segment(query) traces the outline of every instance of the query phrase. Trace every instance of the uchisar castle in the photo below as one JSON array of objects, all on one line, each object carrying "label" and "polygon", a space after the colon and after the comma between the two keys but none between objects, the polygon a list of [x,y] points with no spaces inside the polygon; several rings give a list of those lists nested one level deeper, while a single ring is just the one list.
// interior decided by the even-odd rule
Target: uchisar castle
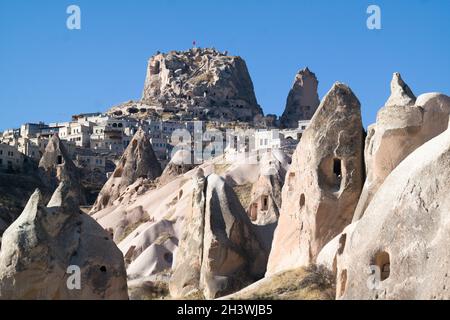
[{"label": "uchisar castle", "polygon": [[[242,58],[208,48],[193,48],[187,51],[159,52],[149,59],[142,99],[118,104],[105,112],[74,115],[70,121],[50,123],[29,123],[0,133],[0,299],[157,299],[162,298],[223,299],[411,299],[450,298],[449,258],[447,225],[450,209],[447,192],[450,179],[450,134],[449,130],[450,98],[442,93],[427,93],[416,97],[398,73],[394,73],[390,87],[391,95],[379,111],[376,123],[363,129],[360,101],[348,85],[336,82],[320,101],[318,94],[318,81],[314,73],[306,67],[296,74],[281,116],[264,113],[257,101],[246,63]],[[68,278],[73,267],[82,273],[80,289],[75,291]],[[367,269],[373,270],[373,281],[368,289]]]}]

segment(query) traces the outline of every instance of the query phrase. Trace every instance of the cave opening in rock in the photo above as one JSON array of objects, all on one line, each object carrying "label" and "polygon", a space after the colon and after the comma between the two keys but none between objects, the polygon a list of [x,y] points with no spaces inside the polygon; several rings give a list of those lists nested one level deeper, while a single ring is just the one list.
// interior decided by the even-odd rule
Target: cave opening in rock
[{"label": "cave opening in rock", "polygon": [[300,204],[300,209],[302,209],[304,207],[305,203],[305,195],[302,193],[300,197],[299,206]]},{"label": "cave opening in rock", "polygon": [[294,185],[293,187],[295,176],[295,172],[290,172],[289,174],[288,183],[289,191],[293,191],[294,189]]},{"label": "cave opening in rock", "polygon": [[385,251],[379,251],[374,257],[372,263],[378,267],[380,271],[380,280],[383,281],[387,279],[390,275],[390,258],[389,254]]},{"label": "cave opening in rock", "polygon": [[172,253],[168,252],[166,252],[163,257],[166,262],[171,264],[173,260],[173,256]]},{"label": "cave opening in rock", "polygon": [[333,172],[339,182],[341,182],[340,181],[342,177],[342,163],[340,159],[334,159],[333,162]]},{"label": "cave opening in rock", "polygon": [[60,165],[63,163],[63,159],[61,155],[58,155],[57,158],[57,164]]},{"label": "cave opening in rock", "polygon": [[267,211],[268,209],[268,200],[269,200],[267,195],[263,195],[261,199],[261,203],[262,209],[263,211]]}]

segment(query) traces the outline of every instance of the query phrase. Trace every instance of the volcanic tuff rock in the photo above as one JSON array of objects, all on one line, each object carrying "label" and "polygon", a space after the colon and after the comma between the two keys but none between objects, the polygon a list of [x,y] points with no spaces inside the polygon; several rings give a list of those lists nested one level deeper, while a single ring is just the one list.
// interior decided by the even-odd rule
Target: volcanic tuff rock
[{"label": "volcanic tuff rock", "polygon": [[391,82],[391,95],[385,105],[388,106],[406,106],[413,105],[416,100],[416,98],[411,90],[407,84],[402,80],[400,73],[397,72],[393,74],[393,78]]},{"label": "volcanic tuff rock", "polygon": [[[189,217],[192,210],[192,200],[194,192],[194,184],[191,182],[198,170],[194,169],[177,177],[173,180],[156,188],[144,188],[139,180],[127,188],[118,200],[111,206],[95,213],[93,217],[107,230],[113,231],[115,240],[125,257],[129,279],[133,279],[133,283],[139,283],[144,284],[149,281],[160,281],[160,272],[165,272],[171,266],[177,266],[177,253],[184,231],[188,226]],[[224,163],[220,156],[206,161],[199,166],[207,176],[213,173],[220,174],[234,190],[243,207],[247,208],[252,194],[252,186],[257,183],[264,169],[263,161],[252,164],[235,161]],[[267,225],[252,225],[255,234],[260,240],[264,254],[268,255],[270,247],[266,249],[266,240],[273,237],[273,229],[269,234]],[[277,161],[283,160],[284,156],[276,155]],[[162,276],[164,281],[168,281],[166,276]],[[270,228],[273,223],[268,223]]]},{"label": "volcanic tuff rock", "polygon": [[282,128],[298,128],[298,120],[310,120],[313,116],[320,103],[319,97],[317,91],[318,81],[314,73],[312,73],[307,67],[297,73],[293,86],[289,93],[286,104],[285,110],[280,120]]},{"label": "volcanic tuff rock", "polygon": [[42,181],[37,168],[37,164],[29,163],[33,165],[30,170],[22,173],[16,173],[12,174],[4,173],[0,173],[0,247],[1,245],[1,238],[3,233],[7,228],[11,224],[19,217],[29,198],[38,187],[40,189],[45,199],[49,200],[54,190],[49,187],[48,184]]},{"label": "volcanic tuff rock", "polygon": [[[450,199],[448,195],[450,176],[450,130],[448,130],[424,144],[413,152],[396,167],[385,180],[367,208],[363,217],[357,221],[353,232],[347,236],[342,255],[337,257],[337,266],[338,298],[347,299],[450,299],[450,279],[448,275],[450,268],[450,248],[448,244],[450,240]],[[368,272],[370,265],[376,273],[371,278]]]},{"label": "volcanic tuff rock", "polygon": [[203,169],[199,168],[196,173],[192,178],[193,187],[192,204],[191,209],[186,217],[186,223],[178,249],[175,262],[173,269],[175,270],[171,278],[169,288],[172,296],[179,297],[187,296],[201,291],[200,286],[200,276],[203,259],[203,246],[205,227],[205,208],[206,203],[205,194],[206,180]]},{"label": "volcanic tuff rock", "polygon": [[247,213],[253,224],[257,225],[256,231],[260,234],[265,249],[269,254],[272,245],[273,235],[278,222],[281,207],[282,193],[282,188],[284,183],[286,171],[288,170],[291,159],[282,151],[278,149],[274,149],[262,155],[260,161],[260,174],[257,182],[252,185],[250,203],[247,208]]},{"label": "volcanic tuff rock", "polygon": [[232,189],[226,184],[224,179],[214,174],[208,176],[203,196],[201,192],[204,181],[200,172],[194,181],[195,189],[191,214],[188,218],[187,225],[191,226],[184,231],[176,259],[177,263],[175,269],[170,288],[172,295],[178,297],[196,290],[201,290],[206,298],[211,299],[236,291],[264,275],[267,258],[248,218]]},{"label": "volcanic tuff rock", "polygon": [[391,95],[383,108],[378,112],[376,124],[370,126],[366,140],[365,153],[367,176],[362,193],[355,212],[354,221],[360,219],[371,200],[384,180],[397,165],[412,152],[424,143],[447,129],[450,111],[450,98],[444,94],[434,93],[423,94],[416,99],[411,91],[401,78],[400,74],[394,73],[391,85]]},{"label": "volcanic tuff rock", "polygon": [[85,191],[81,183],[80,174],[79,169],[75,166],[62,142],[56,133],[50,140],[39,163],[39,172],[41,180],[52,190],[55,190],[61,182],[71,183],[71,188],[77,193],[80,205],[86,205]]},{"label": "volcanic tuff rock", "polygon": [[114,113],[137,115],[143,112],[167,112],[202,119],[206,117],[210,120],[230,120],[253,121],[254,117],[263,113],[256,99],[253,86],[246,64],[242,58],[221,53],[213,49],[206,49],[194,48],[187,51],[172,51],[166,54],[159,53],[152,57],[148,64],[147,74],[144,87],[142,100],[135,108],[129,104],[116,107],[109,112]]},{"label": "volcanic tuff rock", "polygon": [[195,168],[195,166],[191,152],[183,149],[184,150],[178,150],[173,156],[170,161],[165,168],[159,180],[159,185],[164,185],[172,181],[181,175]]},{"label": "volcanic tuff rock", "polygon": [[140,127],[123,154],[115,170],[110,178],[101,190],[96,202],[93,207],[91,212],[96,212],[112,205],[115,200],[119,198],[126,189],[140,178],[153,180],[161,175],[161,167],[155,155],[148,137]]},{"label": "volcanic tuff rock", "polygon": [[282,193],[282,208],[269,259],[267,274],[270,275],[280,271],[301,266],[306,266],[315,260],[321,248],[329,241],[338,234],[351,222],[364,180],[363,163],[363,131],[360,110],[360,103],[349,87],[340,83],[336,83],[324,98],[305,132],[295,152],[291,166],[287,173]]},{"label": "volcanic tuff rock", "polygon": [[[63,181],[55,192],[46,208],[43,204],[41,195],[38,190],[32,195],[22,214],[4,233],[2,248],[0,252],[0,299],[128,299],[125,267],[122,254],[104,230],[89,216],[80,212],[77,191],[73,189]],[[81,290],[70,290],[67,283],[76,284],[68,277],[73,273],[68,273],[68,266],[78,266],[81,271]]]}]

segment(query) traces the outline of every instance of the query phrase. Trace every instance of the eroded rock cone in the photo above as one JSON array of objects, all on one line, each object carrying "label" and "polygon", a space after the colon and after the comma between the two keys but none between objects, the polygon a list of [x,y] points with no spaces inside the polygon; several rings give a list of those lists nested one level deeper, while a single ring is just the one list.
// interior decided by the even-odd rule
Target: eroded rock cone
[{"label": "eroded rock cone", "polygon": [[282,189],[284,182],[287,169],[291,160],[282,150],[275,149],[262,155],[260,162],[260,174],[257,182],[253,184],[251,192],[251,198],[250,203],[247,209],[247,214],[252,222],[256,227],[256,231],[259,233],[264,245],[264,249],[270,254],[274,232],[277,225],[280,213],[282,197]]},{"label": "eroded rock cone", "polygon": [[39,163],[39,171],[41,179],[51,190],[55,190],[61,182],[65,182],[71,185],[72,192],[76,192],[78,200],[81,206],[87,204],[85,195],[85,191],[81,183],[80,172],[73,162],[64,145],[56,133],[50,140]]},{"label": "eroded rock cone", "polygon": [[178,150],[174,155],[170,161],[165,168],[159,180],[159,184],[162,186],[172,181],[181,175],[195,168],[195,166],[191,152],[187,150]]},{"label": "eroded rock cone", "polygon": [[[2,241],[2,249],[0,253],[0,299],[29,299],[33,300],[50,299],[128,299],[126,272],[122,254],[108,235],[91,217],[80,212],[78,208],[78,199],[72,188],[62,182],[54,194],[47,207],[43,205],[41,195],[38,190],[33,194],[20,217],[5,231]],[[79,270],[80,279],[79,286],[75,276],[71,278]]]},{"label": "eroded rock cone", "polygon": [[185,231],[183,235],[177,255],[175,269],[170,285],[170,291],[173,296],[178,297],[200,290],[207,299],[213,299],[231,293],[260,278],[264,275],[267,257],[242,206],[231,188],[226,185],[224,179],[214,174],[208,176],[206,190],[202,191],[203,179],[200,171],[194,179],[195,186],[192,215],[187,218]]},{"label": "eroded rock cone", "polygon": [[391,95],[387,101],[385,105],[388,106],[409,106],[414,104],[416,100],[415,96],[407,84],[403,80],[399,72],[393,73],[390,89],[391,87]]},{"label": "eroded rock cone", "polygon": [[206,205],[205,195],[206,179],[204,175],[203,169],[199,168],[196,172],[192,179],[193,187],[192,210],[187,214],[186,218],[185,228],[182,235],[176,257],[175,264],[173,268],[175,270],[170,281],[170,291],[172,296],[177,297],[184,297],[201,291],[200,286],[200,275],[203,258],[203,245],[205,226],[205,203]]},{"label": "eroded rock cone", "polygon": [[448,195],[450,179],[450,129],[418,148],[399,164],[385,180],[369,205],[364,215],[356,224],[352,233],[348,235],[342,254],[337,260],[337,298],[348,299],[450,299],[450,279],[448,275],[450,268],[450,231],[450,199]]},{"label": "eroded rock cone", "polygon": [[353,220],[356,221],[361,218],[374,195],[385,179],[396,166],[412,152],[424,143],[447,129],[450,111],[450,98],[444,94],[434,93],[423,94],[416,99],[409,88],[403,81],[398,73],[394,73],[391,85],[391,95],[386,104],[378,113],[376,124],[370,126],[366,140],[365,155],[367,177]]},{"label": "eroded rock cone", "polygon": [[318,85],[318,81],[314,73],[312,73],[307,67],[297,73],[293,86],[289,93],[286,104],[285,110],[280,120],[282,128],[298,128],[298,120],[310,120],[313,116],[320,102],[317,90]]},{"label": "eroded rock cone", "polygon": [[121,158],[115,170],[110,178],[100,192],[91,212],[96,212],[112,205],[115,200],[119,198],[121,194],[125,191],[127,187],[134,183],[137,179],[142,178],[153,180],[161,175],[161,167],[155,155],[148,137],[140,127],[139,129],[131,141]]},{"label": "eroded rock cone", "polygon": [[314,262],[321,248],[329,241],[338,234],[352,221],[353,213],[359,197],[364,179],[363,164],[363,131],[360,110],[360,103],[349,87],[340,83],[336,83],[323,99],[309,126],[305,132],[294,154],[291,166],[287,173],[282,193],[282,208],[269,259],[267,274],[271,274],[284,270],[301,266],[306,266]]}]

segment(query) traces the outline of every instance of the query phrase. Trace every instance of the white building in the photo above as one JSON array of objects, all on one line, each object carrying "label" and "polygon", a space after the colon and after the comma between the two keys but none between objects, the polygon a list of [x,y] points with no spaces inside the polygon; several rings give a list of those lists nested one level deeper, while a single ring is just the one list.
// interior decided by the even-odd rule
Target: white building
[{"label": "white building", "polygon": [[44,129],[46,129],[50,127],[42,122],[40,122],[36,124],[34,123],[27,123],[22,125],[20,129],[20,136],[23,138],[35,138]]},{"label": "white building", "polygon": [[24,162],[25,158],[23,154],[21,153],[14,147],[6,144],[0,143],[0,170],[21,170],[23,167]]},{"label": "white building", "polygon": [[94,124],[89,122],[84,122],[83,124],[78,122],[70,122],[64,124],[59,130],[59,136],[61,140],[69,141],[75,143],[76,146],[85,148],[89,148],[90,144],[90,139],[92,131]]},{"label": "white building", "polygon": [[303,133],[309,125],[310,121],[311,120],[300,120],[298,123],[298,128],[290,129],[286,129],[280,130],[280,136],[282,140],[284,140],[288,139],[300,141],[301,137],[302,137]]}]

